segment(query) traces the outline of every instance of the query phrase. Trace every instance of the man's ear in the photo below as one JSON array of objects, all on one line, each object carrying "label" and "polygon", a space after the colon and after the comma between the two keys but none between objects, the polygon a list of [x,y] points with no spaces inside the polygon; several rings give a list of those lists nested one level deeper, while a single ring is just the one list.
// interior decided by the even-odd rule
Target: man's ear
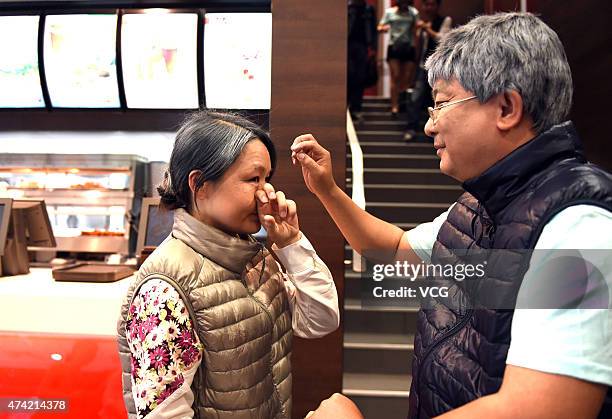
[{"label": "man's ear", "polygon": [[497,120],[497,126],[499,130],[506,131],[518,126],[521,122],[524,114],[523,107],[523,101],[521,95],[515,90],[508,90],[499,95],[498,99],[500,110]]}]

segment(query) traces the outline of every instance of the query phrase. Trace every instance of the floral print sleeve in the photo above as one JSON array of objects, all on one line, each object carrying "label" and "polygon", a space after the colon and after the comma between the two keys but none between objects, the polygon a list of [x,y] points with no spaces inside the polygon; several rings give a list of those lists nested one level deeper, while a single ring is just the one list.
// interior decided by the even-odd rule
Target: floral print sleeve
[{"label": "floral print sleeve", "polygon": [[144,417],[155,409],[185,383],[185,372],[200,363],[203,348],[194,330],[187,308],[175,288],[161,279],[151,279],[141,286],[129,309],[126,330],[127,339],[131,354],[131,369],[132,391],[139,417]]}]

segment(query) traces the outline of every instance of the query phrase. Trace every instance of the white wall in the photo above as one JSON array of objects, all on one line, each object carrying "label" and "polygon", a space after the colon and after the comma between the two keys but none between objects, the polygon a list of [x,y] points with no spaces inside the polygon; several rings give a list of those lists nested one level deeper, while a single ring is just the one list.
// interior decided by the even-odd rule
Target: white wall
[{"label": "white wall", "polygon": [[[173,146],[175,132],[133,132],[119,131],[97,132],[82,132],[68,131],[64,132],[46,131],[27,132],[23,131],[11,131],[9,132],[0,132],[0,153],[36,153],[61,154],[132,154],[142,156],[151,161],[168,161]],[[0,162],[3,156],[0,154]]]}]

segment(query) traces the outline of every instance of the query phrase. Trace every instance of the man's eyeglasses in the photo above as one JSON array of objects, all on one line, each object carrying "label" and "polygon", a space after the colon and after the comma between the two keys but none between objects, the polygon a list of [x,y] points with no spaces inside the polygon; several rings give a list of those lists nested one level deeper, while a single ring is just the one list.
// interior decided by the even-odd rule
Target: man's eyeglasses
[{"label": "man's eyeglasses", "polygon": [[477,98],[477,96],[472,96],[465,98],[445,103],[436,107],[428,107],[427,109],[429,116],[435,126],[437,119],[438,111],[443,108],[453,105],[457,104],[473,99]]}]

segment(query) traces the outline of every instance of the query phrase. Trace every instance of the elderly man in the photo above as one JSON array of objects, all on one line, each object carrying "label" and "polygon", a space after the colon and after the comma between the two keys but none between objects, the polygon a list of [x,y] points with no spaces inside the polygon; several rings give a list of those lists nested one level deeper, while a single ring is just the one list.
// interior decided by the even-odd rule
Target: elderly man
[{"label": "elderly man", "polygon": [[[584,159],[576,131],[568,118],[572,99],[572,81],[568,63],[559,37],[537,17],[524,13],[507,13],[479,17],[449,32],[426,63],[435,103],[424,131],[433,138],[442,172],[462,182],[466,192],[445,212],[432,221],[406,232],[359,209],[333,181],[329,153],[310,135],[298,136],[292,146],[294,162],[300,164],[307,187],[319,198],[352,247],[358,251],[377,249],[388,250],[412,263],[435,262],[462,249],[511,249],[513,271],[500,258],[488,260],[487,277],[479,286],[502,299],[514,290],[538,283],[542,275],[529,253],[513,250],[564,249],[612,249],[612,176]],[[466,297],[458,292],[443,304],[419,311],[410,397],[410,418],[581,418],[612,417],[612,402],[609,389],[612,384],[612,310],[608,309],[564,309],[555,306],[540,310],[492,308],[475,302],[473,307],[463,309],[452,299]],[[310,418],[361,418],[358,409],[345,396],[333,395]],[[611,287],[612,258],[605,257],[592,261]],[[560,274],[558,284],[567,279]]]}]

